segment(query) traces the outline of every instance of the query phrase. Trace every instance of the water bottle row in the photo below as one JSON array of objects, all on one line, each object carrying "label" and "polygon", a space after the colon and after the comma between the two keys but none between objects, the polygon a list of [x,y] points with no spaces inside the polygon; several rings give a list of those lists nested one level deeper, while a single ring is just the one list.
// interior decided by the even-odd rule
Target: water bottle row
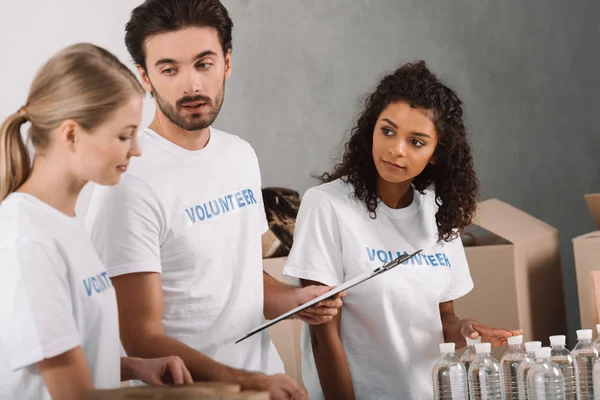
[{"label": "water bottle row", "polygon": [[592,330],[577,330],[578,343],[570,352],[566,347],[566,338],[563,334],[549,337],[551,347],[542,347],[542,343],[538,341],[523,343],[522,335],[508,338],[508,348],[500,362],[491,356],[491,343],[480,343],[480,339],[475,340],[467,339],[467,348],[460,359],[455,355],[455,343],[440,344],[441,357],[434,367],[433,374],[434,400],[443,400],[595,400],[594,392],[598,393],[597,399],[600,399],[600,324],[597,328],[599,336],[592,342]]}]

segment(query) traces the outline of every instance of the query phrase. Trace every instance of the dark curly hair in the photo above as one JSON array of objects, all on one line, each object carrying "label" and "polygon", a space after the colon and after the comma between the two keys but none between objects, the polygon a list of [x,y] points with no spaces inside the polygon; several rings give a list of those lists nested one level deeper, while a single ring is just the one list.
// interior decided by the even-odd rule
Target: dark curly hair
[{"label": "dark curly hair", "polygon": [[355,197],[364,202],[372,218],[376,218],[376,207],[381,200],[377,192],[377,171],[372,157],[373,134],[376,123],[382,111],[392,103],[403,101],[414,107],[428,110],[438,136],[438,141],[434,152],[435,164],[428,164],[412,183],[421,194],[432,184],[435,186],[436,202],[439,207],[436,217],[439,240],[452,241],[471,222],[475,212],[479,186],[474,167],[471,151],[463,121],[462,103],[454,91],[442,83],[427,67],[424,60],[404,65],[382,79],[375,91],[366,98],[363,111],[351,133],[351,137],[345,145],[345,152],[341,161],[334,168],[334,172],[322,174],[319,178],[322,183],[340,179],[353,185]]}]

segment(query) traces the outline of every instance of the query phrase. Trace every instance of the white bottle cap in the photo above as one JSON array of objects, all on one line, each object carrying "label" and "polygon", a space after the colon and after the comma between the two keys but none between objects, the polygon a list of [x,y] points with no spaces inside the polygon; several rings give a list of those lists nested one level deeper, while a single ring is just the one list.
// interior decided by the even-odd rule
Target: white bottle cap
[{"label": "white bottle cap", "polygon": [[533,341],[531,342],[526,342],[525,345],[526,352],[532,352],[536,350],[541,348],[542,343],[539,341]]},{"label": "white bottle cap", "polygon": [[468,337],[465,338],[468,346],[473,346],[479,343],[481,343],[481,336],[479,336],[475,339],[472,339]]},{"label": "white bottle cap", "polygon": [[521,335],[519,335],[517,336],[508,337],[507,339],[508,343],[508,345],[519,345],[523,343],[523,336]]},{"label": "white bottle cap", "polygon": [[590,329],[584,329],[580,330],[577,330],[577,336],[578,340],[591,340],[592,338],[592,330]]},{"label": "white bottle cap", "polygon": [[491,353],[491,343],[479,343],[475,345],[476,353],[478,354],[487,353]]},{"label": "white bottle cap", "polygon": [[550,343],[552,346],[559,345],[565,345],[566,341],[566,336],[564,335],[553,335],[555,336],[550,336]]},{"label": "white bottle cap", "polygon": [[597,333],[599,333],[600,335],[600,324],[598,324],[596,325]]},{"label": "white bottle cap", "polygon": [[551,348],[549,347],[542,347],[542,348],[535,350],[536,359],[546,358],[550,358],[551,354]]},{"label": "white bottle cap", "polygon": [[444,354],[447,353],[451,353],[455,352],[455,343],[443,343],[439,345],[440,352]]}]

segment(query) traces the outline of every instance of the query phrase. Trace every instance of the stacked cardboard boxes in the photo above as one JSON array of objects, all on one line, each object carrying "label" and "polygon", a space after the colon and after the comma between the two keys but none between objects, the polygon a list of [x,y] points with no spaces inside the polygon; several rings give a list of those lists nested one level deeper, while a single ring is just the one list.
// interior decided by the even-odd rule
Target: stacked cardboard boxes
[{"label": "stacked cardboard boxes", "polygon": [[[464,234],[465,251],[475,286],[471,293],[455,301],[455,310],[457,315],[474,319],[493,327],[523,330],[524,341],[541,340],[546,344],[550,335],[567,334],[565,303],[559,247],[559,238],[557,229],[506,203],[496,199],[479,202],[473,226],[480,227],[474,235]],[[507,349],[499,348],[493,350],[494,356],[499,356]]]},{"label": "stacked cardboard boxes", "polygon": [[[573,239],[573,243],[575,262],[577,281],[579,305],[582,328],[589,329],[593,329],[596,324],[600,323],[599,313],[597,304],[600,302],[600,262],[596,260],[600,258],[600,230],[596,230]],[[600,229],[600,194],[589,194],[584,196],[596,226]]]}]

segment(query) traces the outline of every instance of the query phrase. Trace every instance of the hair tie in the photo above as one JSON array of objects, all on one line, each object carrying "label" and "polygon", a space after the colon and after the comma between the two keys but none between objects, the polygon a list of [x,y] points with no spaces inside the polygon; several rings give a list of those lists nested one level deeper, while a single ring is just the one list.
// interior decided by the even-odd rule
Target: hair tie
[{"label": "hair tie", "polygon": [[25,107],[26,106],[22,106],[17,112],[17,113],[19,116],[28,120],[28,114]]}]

